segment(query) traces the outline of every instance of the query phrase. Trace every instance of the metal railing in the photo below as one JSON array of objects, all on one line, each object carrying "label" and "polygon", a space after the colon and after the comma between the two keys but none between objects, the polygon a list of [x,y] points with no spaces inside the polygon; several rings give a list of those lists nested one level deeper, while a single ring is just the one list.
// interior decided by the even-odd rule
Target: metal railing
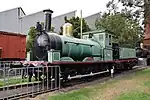
[{"label": "metal railing", "polygon": [[60,71],[60,67],[58,66],[38,66],[34,67],[26,66],[18,68],[11,68],[9,62],[4,62],[6,63],[1,63],[0,68],[0,99],[4,99],[6,100],[10,99],[14,99],[27,96],[32,96],[41,93],[50,91],[55,90],[60,88],[60,75],[59,77]]}]

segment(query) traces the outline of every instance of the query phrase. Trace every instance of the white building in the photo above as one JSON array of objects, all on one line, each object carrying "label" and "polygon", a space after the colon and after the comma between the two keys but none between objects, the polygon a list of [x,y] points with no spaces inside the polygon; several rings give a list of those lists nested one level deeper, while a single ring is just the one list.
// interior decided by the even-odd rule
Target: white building
[{"label": "white building", "polygon": [[[40,11],[32,14],[26,15],[22,8],[20,7],[16,7],[18,8],[15,8],[1,12],[0,13],[0,31],[4,31],[16,33],[28,34],[28,32],[30,28],[30,27],[35,26],[38,21],[40,22],[44,22],[44,15],[43,11]],[[60,27],[65,23],[64,20],[65,15],[68,18],[75,17],[76,15],[76,11],[71,11],[73,12],[69,12],[65,14],[57,16],[52,18],[52,25],[55,29],[53,30],[58,33],[60,32]],[[91,29],[93,30],[97,29],[95,27],[95,23],[96,19],[99,19],[100,17],[100,13],[96,13],[96,14],[91,15],[87,17],[85,17],[85,20]]]},{"label": "white building", "polygon": [[86,17],[84,18],[87,23],[89,26],[91,30],[96,30],[95,24],[96,20],[99,20],[101,16],[101,15],[100,11],[99,13],[94,14]]},{"label": "white building", "polygon": [[[28,32],[31,26],[35,26],[38,21],[43,22],[44,22],[44,15],[43,11],[41,11],[28,15],[26,15],[21,7],[17,7],[17,8],[12,9],[1,12],[0,13],[0,30],[3,31],[18,33],[28,34]],[[52,18],[52,25],[55,29],[53,30],[56,32],[60,32],[60,28],[64,23],[64,17],[67,16],[67,18],[70,18],[75,16],[76,11],[74,11],[58,16]]]},{"label": "white building", "polygon": [[16,8],[1,12],[0,13],[0,30],[2,31],[13,32],[17,32],[15,33],[21,32],[20,27],[20,20],[19,19],[24,16],[25,16],[25,14],[21,7],[17,8]]}]

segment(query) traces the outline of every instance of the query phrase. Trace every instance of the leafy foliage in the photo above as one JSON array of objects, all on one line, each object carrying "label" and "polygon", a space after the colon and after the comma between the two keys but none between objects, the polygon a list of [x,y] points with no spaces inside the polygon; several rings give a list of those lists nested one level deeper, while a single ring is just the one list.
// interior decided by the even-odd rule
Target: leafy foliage
[{"label": "leafy foliage", "polygon": [[100,20],[95,22],[95,25],[97,29],[104,29],[109,31],[113,34],[118,37],[115,41],[120,42],[118,43],[122,46],[130,47],[134,47],[136,45],[135,43],[140,39],[138,35],[141,34],[141,29],[138,22],[135,21],[127,18],[124,14],[120,13],[110,14],[104,13]]},{"label": "leafy foliage", "polygon": [[[80,30],[81,24],[81,18],[77,17],[73,17],[69,19],[68,20],[66,16],[65,19],[64,17],[65,23],[71,23],[73,26],[73,36],[77,38],[80,38],[80,32],[81,28]],[[88,25],[84,19],[82,19],[82,31],[85,32],[90,31],[90,29]],[[61,28],[60,34],[62,34],[63,30],[61,26],[60,30]]]},{"label": "leafy foliage", "polygon": [[54,32],[55,29],[56,28],[52,26],[50,31],[53,32]]},{"label": "leafy foliage", "polygon": [[126,13],[127,15],[127,12],[129,16],[130,14],[130,18],[135,19],[137,21],[142,21],[145,26],[148,22],[148,24],[150,23],[149,19],[150,21],[149,15],[150,17],[150,0],[111,0],[108,4],[107,8],[108,7],[112,7],[110,6],[114,5],[114,1],[118,1],[116,2],[121,3],[124,8],[123,10],[122,8],[122,12]]},{"label": "leafy foliage", "polygon": [[[52,25],[50,31],[52,32],[56,32],[54,31],[55,29],[55,27],[53,26]],[[44,22],[41,22],[41,24],[44,30]]]},{"label": "leafy foliage", "polygon": [[30,29],[28,34],[27,47],[26,49],[28,49],[25,51],[29,52],[33,46],[34,38],[35,40],[36,34],[37,32],[35,27],[30,27]]},{"label": "leafy foliage", "polygon": [[109,12],[118,12],[119,11],[118,7],[122,5],[122,7],[121,12],[125,14],[127,18],[128,17],[130,19],[138,21],[141,21],[143,18],[143,14],[144,16],[143,10],[142,12],[144,5],[144,1],[142,0],[112,0],[108,2],[107,5],[106,5],[109,10]]}]

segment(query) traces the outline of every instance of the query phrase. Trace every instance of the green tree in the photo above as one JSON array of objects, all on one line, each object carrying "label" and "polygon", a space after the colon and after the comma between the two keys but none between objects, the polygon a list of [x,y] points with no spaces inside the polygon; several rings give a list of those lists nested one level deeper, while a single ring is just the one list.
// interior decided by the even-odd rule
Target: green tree
[{"label": "green tree", "polygon": [[[51,27],[50,31],[52,32],[55,32],[54,29],[55,31],[55,28],[52,24]],[[44,30],[44,22],[41,22],[42,27]]]},{"label": "green tree", "polygon": [[[122,8],[122,12],[126,13],[126,16],[128,12],[128,17],[129,17],[137,21],[139,21],[143,22],[142,25],[143,27],[143,23],[145,27],[146,24],[150,24],[150,17],[149,19],[150,13],[150,0],[148,0],[112,0],[108,2],[107,6],[108,8],[112,8],[112,5],[120,3],[121,3],[124,8]],[[116,3],[115,1],[116,1],[118,2]]]},{"label": "green tree", "polygon": [[[144,2],[144,0],[111,0],[107,3],[106,7],[108,8],[109,12],[119,12],[119,10],[121,10],[122,13],[126,13],[124,14],[129,18],[133,20],[140,21],[144,18],[143,17],[144,13],[143,14],[144,10],[143,12]],[[121,9],[118,9],[119,8],[121,4],[122,4],[122,5]]]},{"label": "green tree", "polygon": [[51,26],[50,32],[51,30],[51,32],[55,32],[54,29],[55,31],[55,27]]},{"label": "green tree", "polygon": [[128,7],[133,8],[133,10],[135,13],[135,15],[140,16],[142,15],[144,27],[147,25],[145,24],[150,24],[150,16],[149,18],[150,14],[150,0],[119,0],[119,2],[121,2],[124,6]]},{"label": "green tree", "polygon": [[[81,18],[77,17],[73,17],[69,19],[68,20],[66,16],[65,19],[64,17],[65,23],[71,23],[73,26],[73,36],[77,38],[80,38],[80,34],[81,30],[80,32],[81,28],[80,30],[81,24]],[[91,30],[90,29],[88,25],[84,19],[82,19],[82,32],[86,32]],[[63,32],[62,26],[60,29],[61,29],[60,32],[61,35]]]},{"label": "green tree", "polygon": [[26,50],[27,49],[26,51],[28,52],[32,49],[34,40],[36,36],[36,34],[37,32],[35,27],[30,27],[30,29],[28,33],[27,46]]},{"label": "green tree", "polygon": [[115,41],[120,42],[118,43],[122,46],[133,47],[137,44],[135,44],[139,39],[139,34],[141,34],[141,29],[138,22],[135,21],[127,18],[124,14],[117,12],[119,13],[110,14],[104,13],[100,20],[95,22],[95,25],[97,29],[104,29],[109,31],[113,34],[118,37]]}]

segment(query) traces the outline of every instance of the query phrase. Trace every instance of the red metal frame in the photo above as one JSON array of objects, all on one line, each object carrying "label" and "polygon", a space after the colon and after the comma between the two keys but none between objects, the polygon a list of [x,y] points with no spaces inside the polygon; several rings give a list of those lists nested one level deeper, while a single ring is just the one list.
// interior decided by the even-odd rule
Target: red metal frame
[{"label": "red metal frame", "polygon": [[94,64],[98,63],[96,64],[101,63],[121,63],[126,62],[137,61],[137,58],[129,58],[131,59],[126,59],[116,60],[102,61],[98,61],[84,62],[71,62],[64,61],[62,62],[63,61],[56,62],[51,63],[53,64],[61,65],[64,64]]},{"label": "red metal frame", "polygon": [[103,61],[97,61],[83,62],[75,62],[71,61],[73,62],[69,61],[70,62],[66,61],[59,61],[51,63],[42,61],[22,61],[22,63],[23,63],[26,64],[24,63],[29,64],[35,64],[36,65],[41,64],[48,65],[46,64],[57,65],[69,65],[82,64],[94,64],[107,63],[121,63],[130,62],[137,61],[137,58],[130,58],[128,59],[123,59],[117,60]]}]

